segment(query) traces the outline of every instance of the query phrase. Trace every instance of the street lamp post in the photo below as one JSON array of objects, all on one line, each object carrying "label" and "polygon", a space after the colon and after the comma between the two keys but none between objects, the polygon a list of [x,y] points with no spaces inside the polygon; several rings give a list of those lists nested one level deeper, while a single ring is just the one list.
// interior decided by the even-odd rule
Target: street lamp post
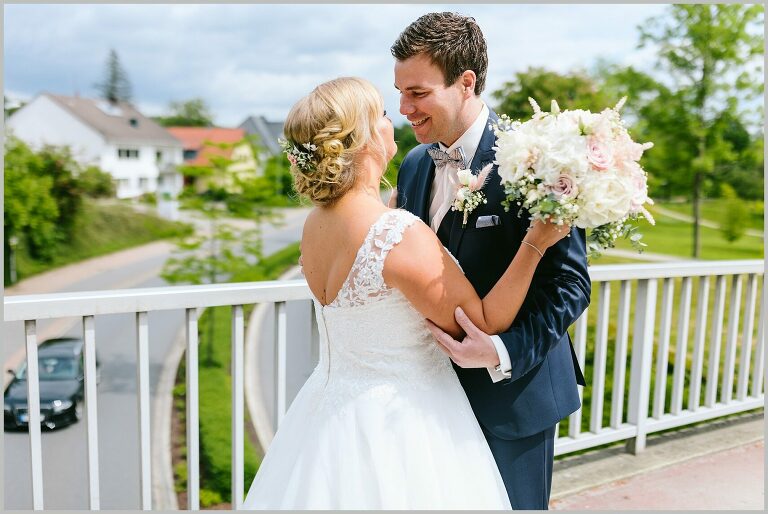
[{"label": "street lamp post", "polygon": [[16,264],[16,248],[18,244],[18,238],[15,236],[10,236],[8,240],[10,250],[9,255],[9,275],[10,283],[12,284],[16,283],[17,279]]}]

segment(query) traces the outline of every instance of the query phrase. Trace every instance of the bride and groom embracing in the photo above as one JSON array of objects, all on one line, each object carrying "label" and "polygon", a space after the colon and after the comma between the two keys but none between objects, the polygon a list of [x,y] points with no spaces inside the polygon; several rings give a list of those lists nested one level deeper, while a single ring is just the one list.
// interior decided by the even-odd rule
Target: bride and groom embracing
[{"label": "bride and groom embracing", "polygon": [[[584,231],[528,220],[528,214],[502,208],[504,193],[493,163],[495,137],[487,125],[498,118],[479,98],[485,84],[487,53],[484,38],[474,19],[450,12],[423,15],[404,30],[391,49],[395,59],[395,84],[401,95],[400,112],[409,119],[420,145],[409,153],[400,167],[396,192],[389,208],[380,199],[380,180],[397,147],[380,93],[365,79],[341,78],[320,85],[293,106],[285,123],[286,148],[297,191],[317,205],[306,220],[301,243],[303,271],[314,299],[320,335],[320,361],[291,405],[268,450],[243,504],[244,509],[547,509],[551,485],[555,424],[580,407],[577,384],[585,384],[566,330],[588,306],[591,287],[587,271]],[[486,201],[466,203],[469,213],[454,210],[460,170],[491,170],[483,190]]]}]

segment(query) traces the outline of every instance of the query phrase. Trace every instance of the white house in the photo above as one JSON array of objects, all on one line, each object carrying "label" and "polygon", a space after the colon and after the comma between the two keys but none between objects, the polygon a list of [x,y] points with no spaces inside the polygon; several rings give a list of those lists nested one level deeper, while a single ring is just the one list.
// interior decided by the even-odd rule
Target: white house
[{"label": "white house", "polygon": [[118,199],[136,197],[148,192],[158,192],[159,212],[167,217],[175,218],[174,202],[183,185],[183,178],[176,170],[176,165],[183,163],[183,144],[154,121],[144,116],[129,103],[121,102],[113,104],[105,100],[74,97],[42,93],[8,118],[6,124],[13,134],[34,148],[39,148],[46,144],[70,147],[74,158],[83,165],[94,165],[111,174],[116,182]]}]

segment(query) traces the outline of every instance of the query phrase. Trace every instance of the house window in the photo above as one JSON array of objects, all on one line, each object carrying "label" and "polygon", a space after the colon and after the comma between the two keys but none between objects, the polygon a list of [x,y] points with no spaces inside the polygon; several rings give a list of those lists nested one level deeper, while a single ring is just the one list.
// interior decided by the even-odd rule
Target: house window
[{"label": "house window", "polygon": [[184,150],[183,153],[183,159],[186,161],[190,160],[194,160],[197,156],[198,153],[197,150]]},{"label": "house window", "polygon": [[118,148],[118,159],[139,159],[139,149],[134,149]]},{"label": "house window", "polygon": [[130,126],[135,128],[138,127],[138,120],[135,118],[130,118],[129,121]]},{"label": "house window", "polygon": [[139,187],[141,191],[147,191],[149,182],[148,178],[144,177],[140,177],[139,180]]},{"label": "house window", "polygon": [[130,185],[130,181],[127,179],[116,179],[115,181],[116,187],[118,191],[123,191],[129,189]]},{"label": "house window", "polygon": [[156,162],[158,163],[162,161],[163,153],[163,152],[159,150],[157,151],[156,152]]}]

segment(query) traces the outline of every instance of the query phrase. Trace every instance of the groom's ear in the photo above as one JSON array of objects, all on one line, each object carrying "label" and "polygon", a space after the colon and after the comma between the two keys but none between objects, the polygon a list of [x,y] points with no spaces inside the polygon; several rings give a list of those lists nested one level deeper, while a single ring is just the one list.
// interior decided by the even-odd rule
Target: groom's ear
[{"label": "groom's ear", "polygon": [[465,93],[469,93],[469,96],[474,96],[475,94],[476,76],[474,71],[470,70],[465,70],[462,74],[459,79],[460,80]]}]

